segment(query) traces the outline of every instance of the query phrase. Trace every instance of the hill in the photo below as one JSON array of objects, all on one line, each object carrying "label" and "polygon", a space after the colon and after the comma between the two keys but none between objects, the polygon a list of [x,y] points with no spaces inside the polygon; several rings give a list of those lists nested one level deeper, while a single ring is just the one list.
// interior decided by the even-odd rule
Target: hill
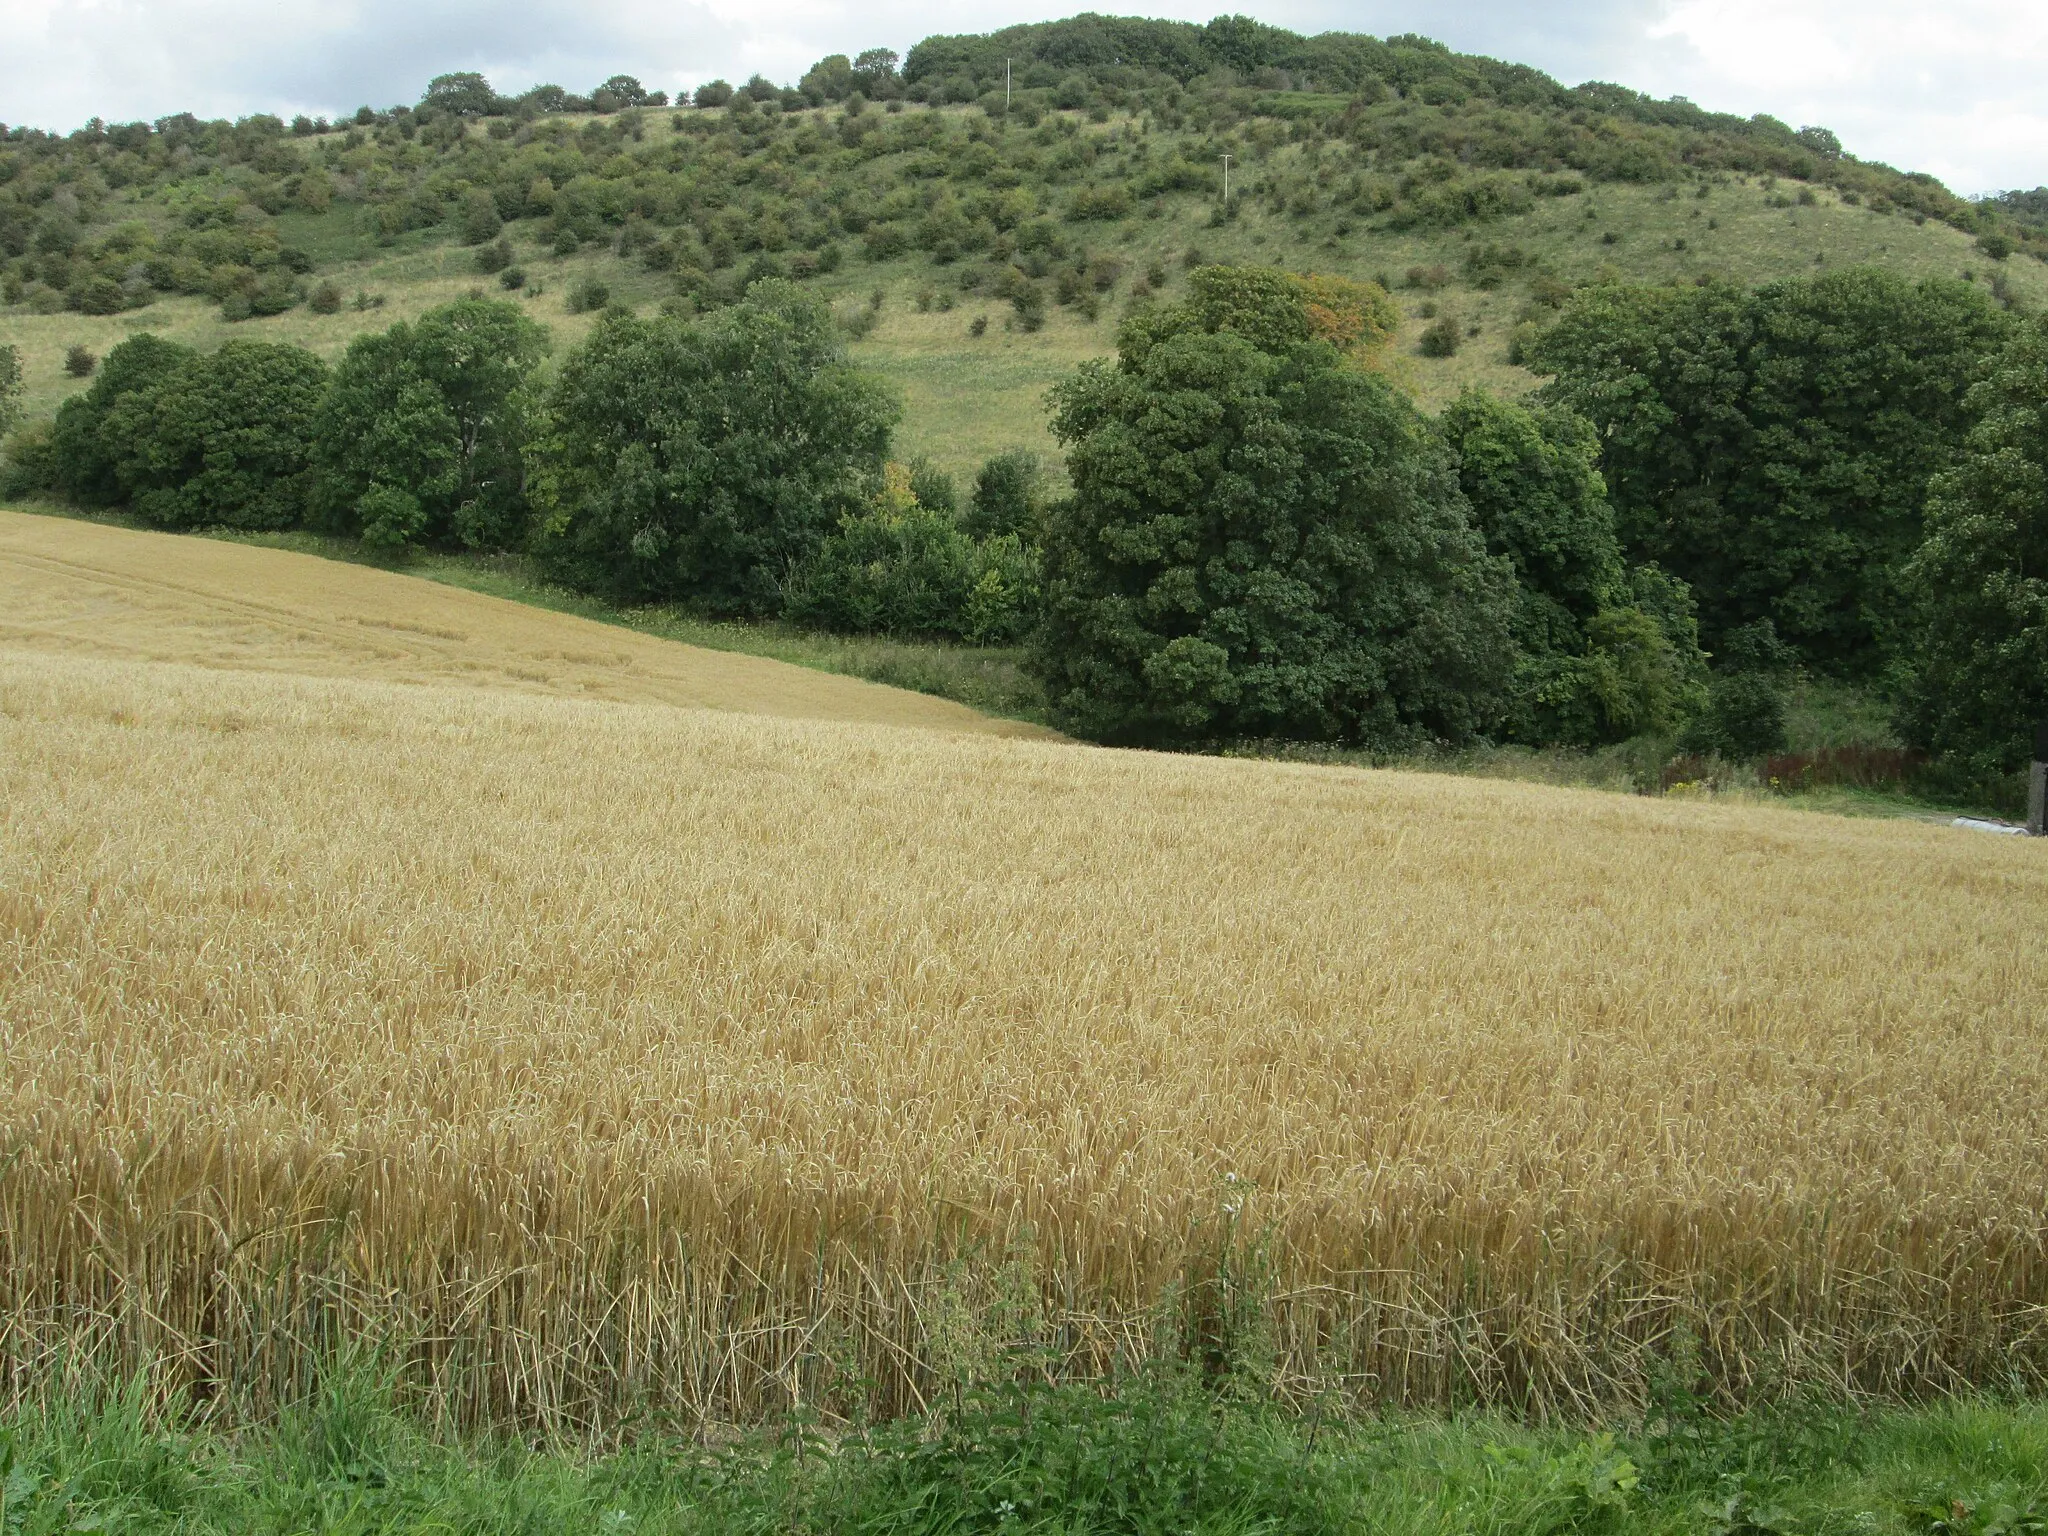
[{"label": "hill", "polygon": [[[63,138],[14,128],[0,145],[0,323],[27,355],[30,410],[43,415],[79,383],[61,365],[73,344],[98,353],[139,326],[208,346],[234,333],[297,340],[332,358],[353,334],[516,274],[529,311],[568,345],[604,303],[717,305],[768,271],[799,277],[838,303],[862,361],[895,381],[908,401],[902,444],[959,474],[1011,445],[1046,447],[1041,394],[1081,358],[1107,354],[1122,309],[1175,286],[1191,262],[1249,261],[1384,280],[1403,298],[1402,369],[1425,401],[1440,402],[1471,381],[1515,393],[1534,381],[1515,361],[1514,327],[1576,285],[1615,276],[1667,282],[1717,274],[1752,282],[1858,261],[1986,282],[2011,303],[2048,304],[2048,239],[2022,199],[1967,204],[1928,178],[1856,161],[1826,131],[1731,117],[1601,84],[1568,89],[1529,69],[1453,53],[1423,39],[1296,35],[1243,22],[1187,25],[1086,17],[977,37],[927,38],[907,55],[824,60],[795,87],[754,80],[721,106],[632,106],[648,94],[623,78],[581,100],[547,88],[507,100],[470,77],[444,77],[416,108],[363,109],[353,122],[99,124]],[[1468,333],[1454,358],[1419,357],[1416,338],[1442,312]]]},{"label": "hill", "polygon": [[[16,1376],[62,1356],[67,1380],[127,1380],[140,1360],[211,1407],[307,1401],[327,1341],[374,1339],[445,1423],[514,1422],[585,1431],[918,1407],[1001,1369],[1091,1380],[1159,1351],[1300,1402],[1496,1405],[1542,1414],[1637,1401],[1678,1338],[1697,1340],[1701,1390],[1735,1398],[1801,1383],[1892,1393],[2040,1380],[2048,991],[2048,878],[2035,847],[1941,828],[1407,774],[1141,753],[859,724],[564,697],[597,665],[548,655],[552,687],[505,667],[409,687],[435,637],[340,622],[390,611],[286,579],[227,616],[173,556],[242,558],[222,545],[102,537],[147,552],[143,573],[86,551],[98,532],[55,523],[31,595],[65,606],[52,563],[80,566],[99,616],[31,649],[1,645],[0,1119],[9,1127],[0,1296]],[[483,608],[436,591],[433,624],[484,628]],[[227,637],[275,670],[221,669]],[[575,643],[635,651],[608,630]]]},{"label": "hill", "polygon": [[951,702],[760,657],[695,647],[408,576],[281,550],[122,529],[77,521],[0,511],[0,649],[119,660],[171,660],[215,668],[464,687],[783,717],[1021,735],[1046,734],[1027,724],[990,718]]}]

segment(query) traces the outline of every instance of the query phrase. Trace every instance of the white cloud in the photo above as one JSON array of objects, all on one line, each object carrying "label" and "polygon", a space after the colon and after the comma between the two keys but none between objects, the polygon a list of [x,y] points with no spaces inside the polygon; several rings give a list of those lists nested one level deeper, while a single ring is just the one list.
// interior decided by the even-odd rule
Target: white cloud
[{"label": "white cloud", "polygon": [[[918,0],[884,0],[859,8],[808,0],[255,0],[0,0],[0,119],[63,128],[97,115],[123,120],[189,109],[206,115],[351,109],[414,100],[434,72],[479,67],[506,89],[546,80],[583,90],[619,69],[666,88],[757,71],[788,81],[821,55],[879,44],[903,49],[924,35],[1048,18],[1080,7],[1028,0],[997,14]],[[1834,0],[1566,0],[1539,8],[1521,0],[1271,0],[1254,8],[1262,19],[1301,30],[1422,31],[1456,47],[1532,64],[1569,83],[1599,77],[1718,109],[1832,126],[1854,153],[1937,174],[1962,191],[2048,183],[2048,9],[2035,0],[1866,0],[1853,8]],[[1233,7],[1217,0],[1167,0],[1128,9],[1194,21]]]},{"label": "white cloud", "polygon": [[2007,0],[1954,0],[1942,5],[1876,0],[1850,7],[1830,0],[1681,0],[1647,30],[1649,39],[1681,45],[1643,63],[1642,89],[1680,91],[1729,110],[1770,113],[1791,122],[1832,126],[1854,153],[1907,168],[1930,171],[1965,193],[2048,182],[2048,102],[2039,85],[2048,70],[2048,9]]}]

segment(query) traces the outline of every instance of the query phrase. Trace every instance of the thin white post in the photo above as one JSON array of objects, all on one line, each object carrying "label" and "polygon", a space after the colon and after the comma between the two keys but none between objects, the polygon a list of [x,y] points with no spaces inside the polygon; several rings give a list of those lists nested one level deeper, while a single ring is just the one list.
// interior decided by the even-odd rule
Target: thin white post
[{"label": "thin white post", "polygon": [[2037,836],[2048,835],[2048,719],[2037,723],[2030,777],[2027,828],[2028,835]]},{"label": "thin white post", "polygon": [[1011,60],[1006,58],[1005,74],[1006,78],[1006,109],[1011,103],[1012,90],[1011,75]]},{"label": "thin white post", "polygon": [[1229,201],[1229,167],[1232,156],[1225,154],[1222,155],[1224,182],[1224,202],[1227,208]]}]

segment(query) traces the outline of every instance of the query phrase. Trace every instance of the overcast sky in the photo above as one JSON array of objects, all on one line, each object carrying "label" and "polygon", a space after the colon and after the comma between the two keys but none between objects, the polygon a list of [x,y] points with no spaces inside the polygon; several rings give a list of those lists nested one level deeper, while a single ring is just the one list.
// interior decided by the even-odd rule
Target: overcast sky
[{"label": "overcast sky", "polygon": [[[802,0],[193,0],[0,0],[0,121],[69,130],[95,114],[122,121],[185,110],[221,117],[258,111],[328,113],[415,100],[433,73],[480,68],[508,92],[545,80],[583,91],[618,70],[670,90],[716,76],[792,81],[818,56],[879,45],[903,50],[929,32],[975,30],[1072,13],[1044,0],[1008,0],[998,9],[895,0],[850,7]],[[1300,31],[1424,32],[1460,49],[1532,64],[1570,84],[1605,78],[1662,96],[1684,95],[1706,107],[1834,127],[1852,153],[1935,174],[1962,193],[2048,184],[2048,11],[2042,0],[1861,0],[1555,0],[1542,8],[1523,0],[1255,0],[1234,8]],[[1152,4],[1102,7],[1200,21],[1226,6],[1159,0]]]}]

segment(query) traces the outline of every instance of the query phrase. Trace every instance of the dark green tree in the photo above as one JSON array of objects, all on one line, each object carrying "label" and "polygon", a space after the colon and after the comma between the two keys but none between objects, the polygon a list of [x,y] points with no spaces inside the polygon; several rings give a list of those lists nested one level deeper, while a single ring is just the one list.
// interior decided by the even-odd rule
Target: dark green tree
[{"label": "dark green tree", "polygon": [[1451,457],[1430,425],[1384,378],[1348,364],[1331,344],[1314,339],[1299,289],[1256,272],[1211,268],[1193,274],[1191,299],[1127,326],[1116,367],[1092,362],[1053,391],[1055,434],[1066,447],[1073,493],[1045,515],[1045,615],[1034,656],[1060,722],[1081,735],[1115,742],[1181,744],[1230,738],[1281,737],[1381,744],[1471,736],[1494,715],[1511,665],[1512,572],[1472,528]]},{"label": "dark green tree", "polygon": [[916,465],[887,464],[879,487],[859,510],[842,516],[837,530],[797,566],[786,586],[784,614],[795,622],[839,631],[956,638],[983,644],[1011,644],[1021,638],[1034,616],[1038,582],[1035,556],[1013,534],[977,541],[963,529],[951,511],[918,495]]},{"label": "dark green tree", "polygon": [[178,372],[198,356],[194,349],[142,332],[110,349],[89,389],[64,401],[57,413],[48,454],[53,474],[53,489],[84,505],[105,506],[121,501],[127,495],[118,471],[125,446],[107,435],[108,413],[126,395],[152,392],[163,379]]},{"label": "dark green tree", "polygon": [[546,568],[569,584],[635,601],[683,599],[715,612],[766,614],[778,611],[789,571],[814,551],[881,473],[899,408],[881,384],[849,365],[829,309],[792,283],[773,279],[755,283],[742,302],[695,323],[670,315],[644,320],[608,313],[582,349],[566,361],[551,397],[551,418],[535,480],[542,517],[536,549]]},{"label": "dark green tree", "polygon": [[843,99],[857,88],[850,60],[843,54],[834,54],[819,60],[800,80],[799,89],[816,102],[838,101]]},{"label": "dark green tree", "polygon": [[907,464],[909,489],[920,506],[951,519],[957,519],[959,509],[957,488],[951,474],[937,465],[927,456],[920,454],[911,458]]},{"label": "dark green tree", "polygon": [[2033,321],[2013,340],[1969,398],[1979,418],[1959,462],[1935,482],[1929,499],[1926,540],[1906,567],[1905,582],[1914,606],[1913,643],[1904,651],[1897,725],[1910,742],[1946,756],[1974,777],[2017,770],[2030,759],[2033,724],[2048,717],[2048,323]]},{"label": "dark green tree", "polygon": [[603,113],[653,104],[653,95],[646,90],[637,78],[623,74],[616,74],[608,79],[590,94],[594,110]]},{"label": "dark green tree", "polygon": [[482,116],[504,110],[504,104],[481,73],[462,72],[439,75],[431,80],[419,106],[459,116]]},{"label": "dark green tree", "polygon": [[1459,457],[1460,482],[1490,551],[1510,560],[1519,588],[1513,628],[1519,652],[1505,725],[1508,733],[1526,741],[1589,744],[1670,729],[1699,704],[1706,671],[1688,594],[1681,583],[1626,566],[1597,462],[1599,442],[1589,422],[1560,406],[1525,407],[1470,390],[1446,409],[1438,424]]},{"label": "dark green tree", "polygon": [[1656,562],[1688,582],[1697,596],[1710,649],[1725,632],[1765,617],[1813,665],[1851,675],[1879,667],[1899,609],[1896,570],[1920,541],[1927,482],[1953,459],[1967,426],[1965,392],[2008,329],[2008,321],[1974,285],[1936,280],[1915,283],[1875,269],[1851,269],[1757,288],[1604,288],[1583,289],[1553,328],[1526,348],[1532,367],[1555,376],[1546,394],[1590,419],[1601,434],[1603,467],[1625,547],[1633,559]]},{"label": "dark green tree", "polygon": [[307,512],[313,477],[311,458],[313,424],[328,382],[327,368],[311,352],[296,346],[233,340],[158,377],[150,388],[124,393],[109,407],[100,435],[116,452],[116,475],[139,515],[157,526],[178,529],[211,526],[278,531],[301,524]]},{"label": "dark green tree", "polygon": [[526,508],[522,447],[530,425],[523,387],[549,346],[546,332],[507,301],[474,299],[459,300],[350,343],[320,412],[315,438],[323,523],[387,548],[423,543],[499,549],[517,543],[524,531]]},{"label": "dark green tree", "polygon": [[22,414],[21,399],[24,389],[24,378],[19,348],[11,343],[0,346],[0,436],[12,430]]},{"label": "dark green tree", "polygon": [[864,50],[852,61],[853,87],[871,99],[881,99],[898,93],[900,86],[898,75],[899,56],[892,50],[877,47]]},{"label": "dark green tree", "polygon": [[465,197],[461,219],[461,233],[464,244],[483,245],[497,238],[502,230],[503,222],[491,192],[478,188]]},{"label": "dark green tree", "polygon": [[1042,512],[1044,471],[1037,454],[1027,449],[1014,449],[990,457],[977,473],[965,520],[968,530],[977,537],[988,538],[1008,534],[1035,540],[1038,516]]}]

